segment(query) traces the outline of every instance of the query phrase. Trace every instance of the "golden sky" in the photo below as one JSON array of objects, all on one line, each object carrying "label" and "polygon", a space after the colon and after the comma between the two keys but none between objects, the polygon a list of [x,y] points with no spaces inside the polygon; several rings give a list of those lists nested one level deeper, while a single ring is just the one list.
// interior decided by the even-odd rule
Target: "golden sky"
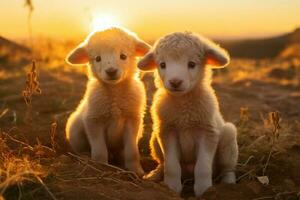
[{"label": "golden sky", "polygon": [[[66,38],[74,38],[84,36],[91,30],[91,19],[110,16],[120,24],[125,27],[136,32],[145,39],[152,39],[173,31],[183,31],[185,30],[194,31],[213,38],[231,38],[256,37],[274,35],[291,31],[300,25],[300,0],[180,0],[151,0],[147,1],[143,0],[49,0],[33,0],[35,9],[32,18],[34,36],[44,36]],[[27,21],[28,10],[24,7],[24,0],[0,0],[0,35],[10,38],[28,38]]]}]

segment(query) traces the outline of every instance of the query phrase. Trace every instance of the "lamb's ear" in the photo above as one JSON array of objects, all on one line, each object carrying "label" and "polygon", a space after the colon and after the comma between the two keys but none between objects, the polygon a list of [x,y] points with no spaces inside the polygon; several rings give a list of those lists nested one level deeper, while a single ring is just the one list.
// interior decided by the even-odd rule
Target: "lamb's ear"
[{"label": "lamb's ear", "polygon": [[225,67],[229,64],[230,60],[230,57],[226,50],[216,45],[212,46],[214,47],[208,47],[208,48],[205,52],[205,64],[208,65],[209,65],[214,68],[221,68]]},{"label": "lamb's ear", "polygon": [[136,39],[136,56],[141,57],[139,56],[144,56],[151,48],[151,46],[147,43],[139,39]]},{"label": "lamb's ear", "polygon": [[89,59],[87,51],[85,46],[81,44],[70,52],[66,58],[66,62],[71,65],[84,65],[88,63],[89,61]]},{"label": "lamb's ear", "polygon": [[148,52],[143,58],[142,57],[138,63],[138,67],[140,70],[147,71],[151,71],[155,69],[156,68],[156,64],[154,59],[154,55],[152,51]]}]

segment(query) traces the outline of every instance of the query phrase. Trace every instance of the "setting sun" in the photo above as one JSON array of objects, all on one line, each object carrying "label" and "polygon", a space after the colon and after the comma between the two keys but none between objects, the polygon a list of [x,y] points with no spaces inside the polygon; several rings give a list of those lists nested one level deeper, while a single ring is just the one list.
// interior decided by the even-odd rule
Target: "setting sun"
[{"label": "setting sun", "polygon": [[91,31],[97,31],[105,29],[111,27],[117,27],[121,26],[121,25],[118,19],[112,15],[104,14],[99,15],[95,14],[92,16],[91,25]]}]

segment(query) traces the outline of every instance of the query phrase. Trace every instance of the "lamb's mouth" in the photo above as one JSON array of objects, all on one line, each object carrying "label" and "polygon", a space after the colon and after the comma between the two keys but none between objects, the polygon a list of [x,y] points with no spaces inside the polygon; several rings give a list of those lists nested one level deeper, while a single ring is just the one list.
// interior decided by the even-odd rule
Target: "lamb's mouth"
[{"label": "lamb's mouth", "polygon": [[114,77],[110,78],[107,78],[108,81],[115,81],[119,79],[119,77]]},{"label": "lamb's mouth", "polygon": [[176,88],[172,88],[168,90],[173,93],[182,93],[186,91],[183,89]]},{"label": "lamb's mouth", "polygon": [[111,82],[117,81],[121,79],[121,76],[120,76],[116,75],[118,76],[106,77],[106,81],[113,81]]},{"label": "lamb's mouth", "polygon": [[117,83],[122,79],[119,77],[113,77],[109,78],[105,78],[104,81],[105,82],[113,84]]}]

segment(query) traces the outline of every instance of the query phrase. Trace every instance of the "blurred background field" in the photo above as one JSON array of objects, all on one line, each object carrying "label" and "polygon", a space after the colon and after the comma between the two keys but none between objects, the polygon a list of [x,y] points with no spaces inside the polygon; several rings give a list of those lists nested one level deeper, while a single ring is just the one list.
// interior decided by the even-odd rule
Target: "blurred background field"
[{"label": "blurred background field", "polygon": [[[163,185],[147,182],[124,170],[92,162],[86,157],[79,157],[73,154],[64,137],[65,121],[78,104],[84,92],[87,79],[85,67],[70,67],[63,61],[68,52],[80,42],[81,36],[75,38],[38,36],[29,34],[25,31],[24,38],[0,36],[0,198],[11,199],[180,199]],[[300,29],[295,29],[281,34],[252,38],[247,35],[235,38],[215,38],[218,42],[227,49],[232,57],[231,64],[226,68],[214,71],[213,84],[220,102],[220,106],[226,120],[234,122],[238,126],[240,154],[237,171],[238,183],[234,185],[217,184],[207,191],[202,199],[287,199],[291,200],[300,198],[300,93]],[[144,169],[148,171],[154,168],[156,164],[149,156],[148,140],[151,133],[151,121],[148,110],[145,117],[145,133],[139,144]],[[144,81],[148,96],[148,109],[151,104],[152,96],[155,91],[152,73],[141,73],[140,77]],[[185,180],[185,187],[182,198],[193,199],[192,180]],[[151,45],[158,36],[147,39]]]}]

